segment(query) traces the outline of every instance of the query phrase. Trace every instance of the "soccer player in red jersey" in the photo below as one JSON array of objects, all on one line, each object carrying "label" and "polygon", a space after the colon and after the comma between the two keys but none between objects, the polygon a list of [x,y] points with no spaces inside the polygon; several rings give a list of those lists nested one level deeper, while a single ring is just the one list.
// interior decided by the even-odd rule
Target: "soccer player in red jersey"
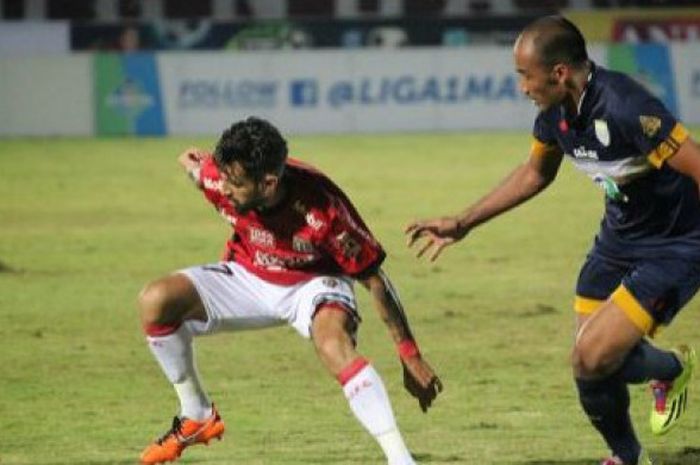
[{"label": "soccer player in red jersey", "polygon": [[356,351],[355,336],[360,320],[352,284],[357,280],[370,292],[379,315],[386,324],[395,343],[403,368],[405,386],[425,412],[443,386],[419,351],[394,287],[380,267],[386,255],[346,196],[328,177],[302,162],[287,158],[287,143],[278,130],[267,121],[252,117],[234,124],[222,134],[213,155],[192,147],[184,152],[178,160],[200,190],[233,228],[223,259],[217,263],[185,269],[147,284],[139,296],[142,322],[150,348],[179,397],[181,409],[170,430],[144,450],[140,458],[144,465],[176,460],[187,446],[222,437],[225,425],[202,386],[193,357],[193,337],[228,330],[246,330],[288,324],[303,337],[311,339],[322,363],[341,385],[353,413],[383,449],[389,465],[411,465],[415,463],[398,430],[383,382],[370,363]]}]

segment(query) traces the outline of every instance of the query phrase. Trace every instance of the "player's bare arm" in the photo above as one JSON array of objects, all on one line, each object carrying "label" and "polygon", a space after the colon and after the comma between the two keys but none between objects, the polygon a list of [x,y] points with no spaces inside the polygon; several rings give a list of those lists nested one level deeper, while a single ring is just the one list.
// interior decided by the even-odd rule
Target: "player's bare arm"
[{"label": "player's bare arm", "polygon": [[368,290],[372,296],[375,307],[380,317],[388,327],[390,334],[398,349],[404,371],[404,385],[410,394],[417,398],[421,409],[426,412],[443,387],[441,382],[428,363],[424,360],[412,335],[408,321],[396,292],[387,275],[381,270],[360,281]]},{"label": "player's bare arm", "polygon": [[689,136],[680,146],[675,155],[668,159],[668,163],[670,167],[683,174],[692,178],[696,183],[700,190],[700,146]]},{"label": "player's bare arm", "polygon": [[459,214],[431,219],[415,221],[406,227],[407,245],[412,248],[422,238],[426,238],[417,253],[418,258],[429,252],[430,261],[436,260],[444,248],[462,239],[474,228],[528,200],[546,188],[555,178],[563,157],[560,151],[553,147],[544,153],[531,153],[527,161],[518,167],[489,193]]},{"label": "player's bare arm", "polygon": [[178,158],[178,162],[184,169],[193,182],[199,186],[200,186],[200,168],[202,160],[207,157],[210,153],[195,147],[190,147],[182,152]]}]

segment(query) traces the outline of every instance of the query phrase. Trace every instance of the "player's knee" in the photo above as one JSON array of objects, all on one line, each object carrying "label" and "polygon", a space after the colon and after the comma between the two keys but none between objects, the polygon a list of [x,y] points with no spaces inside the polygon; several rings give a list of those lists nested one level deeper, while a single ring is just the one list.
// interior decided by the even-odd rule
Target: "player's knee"
[{"label": "player's knee", "polygon": [[591,348],[583,344],[577,342],[572,351],[571,358],[571,363],[575,378],[580,379],[597,379],[605,377],[613,371],[613,366],[609,359],[602,351]]},{"label": "player's knee", "polygon": [[138,303],[140,311],[141,321],[144,328],[154,325],[165,324],[169,319],[168,308],[172,305],[173,297],[165,280],[158,280],[149,283],[142,289],[138,296]]}]

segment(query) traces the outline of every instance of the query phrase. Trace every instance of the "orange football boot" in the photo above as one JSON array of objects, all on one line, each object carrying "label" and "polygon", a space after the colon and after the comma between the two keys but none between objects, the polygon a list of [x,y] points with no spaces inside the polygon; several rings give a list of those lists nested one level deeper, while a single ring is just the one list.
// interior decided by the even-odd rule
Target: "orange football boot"
[{"label": "orange football boot", "polygon": [[165,433],[162,437],[151,444],[142,452],[140,459],[142,464],[147,465],[174,461],[178,459],[185,448],[192,445],[199,444],[203,444],[207,445],[212,438],[221,439],[225,430],[225,426],[220,416],[213,405],[212,407],[213,413],[209,418],[201,422],[196,421],[186,418],[174,417],[171,429]]}]

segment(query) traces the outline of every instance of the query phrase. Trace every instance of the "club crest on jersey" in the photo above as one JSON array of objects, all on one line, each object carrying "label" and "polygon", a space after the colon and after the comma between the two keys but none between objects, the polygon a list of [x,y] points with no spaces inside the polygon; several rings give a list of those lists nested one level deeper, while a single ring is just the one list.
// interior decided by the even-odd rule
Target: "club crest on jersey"
[{"label": "club crest on jersey", "polygon": [[310,240],[295,235],[292,239],[292,246],[294,251],[304,253],[312,253],[316,250]]},{"label": "club crest on jersey", "polygon": [[250,227],[249,232],[250,233],[249,238],[250,242],[257,245],[271,248],[275,248],[275,241],[274,237],[272,233],[266,230],[254,227]]},{"label": "club crest on jersey", "polygon": [[336,240],[345,258],[352,259],[357,258],[360,253],[362,248],[360,244],[346,231],[345,231],[336,236]]},{"label": "club crest on jersey", "polygon": [[608,147],[610,144],[610,135],[608,127],[606,121],[597,118],[594,122],[594,128],[596,136],[603,146]]},{"label": "club crest on jersey", "polygon": [[644,135],[650,138],[654,137],[657,133],[661,127],[661,121],[659,117],[642,115],[639,118],[639,119]]}]

